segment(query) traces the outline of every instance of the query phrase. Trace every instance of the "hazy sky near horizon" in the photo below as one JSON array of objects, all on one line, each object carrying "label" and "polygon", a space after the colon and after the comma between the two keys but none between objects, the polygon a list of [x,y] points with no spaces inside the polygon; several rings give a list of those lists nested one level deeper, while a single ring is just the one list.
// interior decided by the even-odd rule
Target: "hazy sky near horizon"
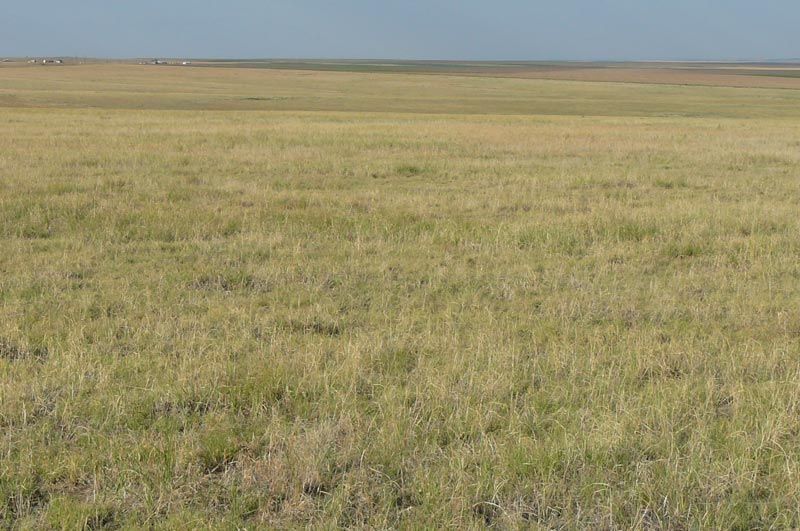
[{"label": "hazy sky near horizon", "polygon": [[0,15],[0,56],[39,56],[249,58],[357,58],[559,60],[787,59],[800,57],[800,3],[796,0],[555,0],[329,0],[87,0],[3,0]]}]

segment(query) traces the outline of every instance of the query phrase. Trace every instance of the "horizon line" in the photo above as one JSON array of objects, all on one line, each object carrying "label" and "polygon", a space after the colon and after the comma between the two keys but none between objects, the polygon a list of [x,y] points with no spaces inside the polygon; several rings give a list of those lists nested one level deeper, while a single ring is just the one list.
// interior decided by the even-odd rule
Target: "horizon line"
[{"label": "horizon line", "polygon": [[215,61],[295,61],[304,62],[317,61],[321,62],[342,61],[362,62],[367,61],[431,63],[585,63],[767,63],[800,62],[800,57],[774,58],[729,58],[725,59],[715,58],[677,58],[665,59],[661,58],[613,59],[583,59],[579,58],[563,59],[544,58],[534,59],[513,59],[435,58],[361,57],[254,57],[169,55],[113,56],[101,56],[58,54],[34,54],[32,55],[0,55],[4,59],[65,58],[105,61],[130,61],[154,58]]}]

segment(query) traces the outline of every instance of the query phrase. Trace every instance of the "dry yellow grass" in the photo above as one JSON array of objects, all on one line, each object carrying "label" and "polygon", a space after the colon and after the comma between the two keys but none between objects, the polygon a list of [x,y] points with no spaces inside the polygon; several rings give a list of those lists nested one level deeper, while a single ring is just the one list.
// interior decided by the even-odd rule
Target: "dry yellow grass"
[{"label": "dry yellow grass", "polygon": [[[742,528],[799,526],[800,269],[798,265],[800,128],[789,105],[795,92],[676,88],[437,77],[144,69],[116,66],[18,72],[0,80],[6,108],[0,109],[0,514],[0,521],[11,527],[391,527]],[[384,105],[398,112],[156,110],[211,107],[253,96],[293,92],[304,106],[349,109]],[[596,116],[570,116],[578,108]]]},{"label": "dry yellow grass", "polygon": [[[0,79],[0,108],[86,108],[174,110],[251,110],[515,115],[600,116],[671,116],[717,118],[800,118],[800,90],[790,90],[707,87],[613,83],[577,83],[570,81],[443,75],[361,73],[167,66],[146,66],[123,64],[90,64],[70,66],[4,67]],[[724,76],[734,81],[740,76]]]}]

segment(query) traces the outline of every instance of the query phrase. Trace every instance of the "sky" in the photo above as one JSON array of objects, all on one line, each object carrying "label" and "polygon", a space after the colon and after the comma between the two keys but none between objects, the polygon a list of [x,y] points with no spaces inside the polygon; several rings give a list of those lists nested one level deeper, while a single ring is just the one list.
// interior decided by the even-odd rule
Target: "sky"
[{"label": "sky", "polygon": [[496,60],[769,60],[800,58],[800,0],[222,0],[0,0],[0,56],[70,56],[124,58],[154,57],[191,58],[326,58]]}]

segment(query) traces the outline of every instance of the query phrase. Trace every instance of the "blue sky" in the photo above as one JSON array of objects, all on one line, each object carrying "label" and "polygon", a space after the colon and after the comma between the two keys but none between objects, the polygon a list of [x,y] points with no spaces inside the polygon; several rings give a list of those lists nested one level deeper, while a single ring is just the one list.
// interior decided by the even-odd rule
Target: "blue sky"
[{"label": "blue sky", "polygon": [[0,0],[0,56],[52,55],[114,57],[359,58],[556,60],[697,59],[771,59],[800,58],[800,0],[337,0],[224,0],[83,0],[71,2],[60,0]]}]

